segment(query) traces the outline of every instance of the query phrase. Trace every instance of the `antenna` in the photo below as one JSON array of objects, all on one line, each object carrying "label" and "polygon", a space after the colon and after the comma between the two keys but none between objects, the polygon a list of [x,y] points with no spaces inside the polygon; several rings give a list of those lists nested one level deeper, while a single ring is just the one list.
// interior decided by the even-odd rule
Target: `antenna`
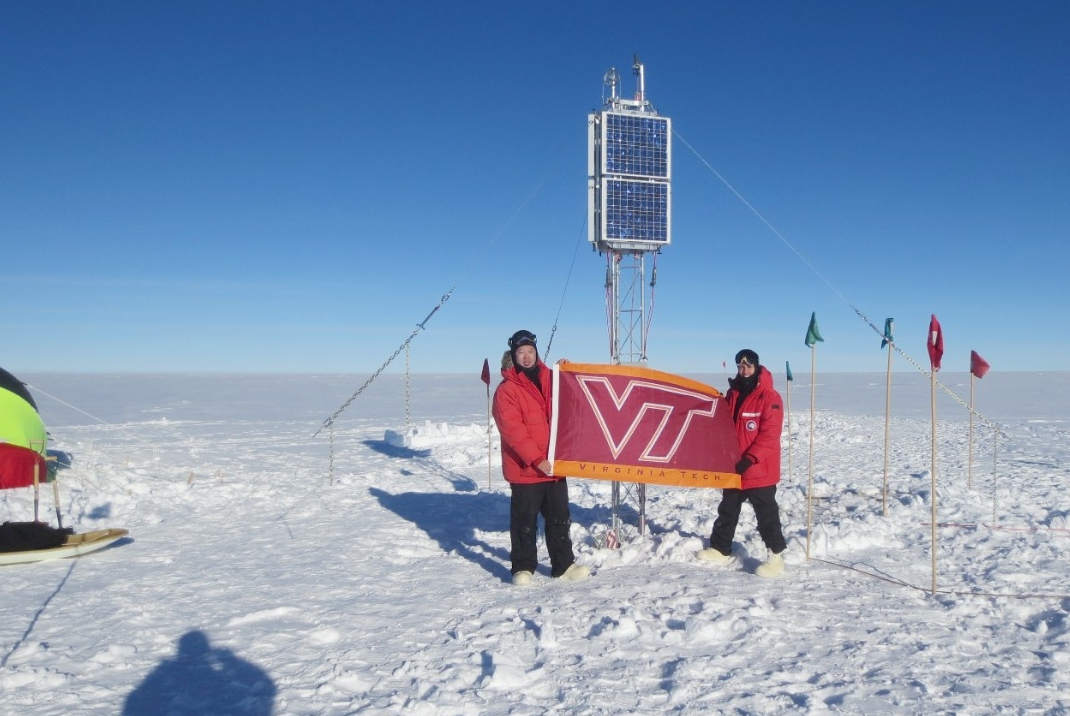
[{"label": "antenna", "polygon": [[[614,101],[618,99],[618,93],[619,75],[615,67],[611,67],[606,73],[604,77],[604,85],[607,85],[610,89],[610,102]],[[603,92],[603,100],[605,96]]]},{"label": "antenna", "polygon": [[644,66],[640,63],[638,55],[636,53],[633,57],[633,73],[637,78],[637,91],[635,99],[640,102],[645,102],[645,89]]}]

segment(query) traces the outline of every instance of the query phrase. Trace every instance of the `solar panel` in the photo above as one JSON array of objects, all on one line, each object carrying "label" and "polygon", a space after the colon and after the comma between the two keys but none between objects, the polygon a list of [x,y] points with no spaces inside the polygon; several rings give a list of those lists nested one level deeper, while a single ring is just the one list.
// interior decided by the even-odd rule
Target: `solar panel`
[{"label": "solar panel", "polygon": [[662,178],[669,178],[669,118],[607,113],[604,120],[603,156],[603,173]]},{"label": "solar panel", "polygon": [[671,119],[650,113],[603,111],[592,116],[590,136],[590,178],[591,240],[618,248],[648,250],[668,244],[670,240],[671,176]]},{"label": "solar panel", "polygon": [[605,179],[603,188],[604,241],[634,241],[667,243],[669,238],[669,185],[665,183],[623,179]]}]

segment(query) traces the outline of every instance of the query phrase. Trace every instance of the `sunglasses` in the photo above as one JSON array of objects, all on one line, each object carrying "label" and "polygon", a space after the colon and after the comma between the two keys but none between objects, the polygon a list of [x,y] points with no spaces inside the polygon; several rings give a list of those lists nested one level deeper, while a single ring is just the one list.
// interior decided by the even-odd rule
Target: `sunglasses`
[{"label": "sunglasses", "polygon": [[741,367],[746,366],[752,367],[755,365],[749,361],[747,357],[743,357],[739,363],[737,363],[737,367]]}]

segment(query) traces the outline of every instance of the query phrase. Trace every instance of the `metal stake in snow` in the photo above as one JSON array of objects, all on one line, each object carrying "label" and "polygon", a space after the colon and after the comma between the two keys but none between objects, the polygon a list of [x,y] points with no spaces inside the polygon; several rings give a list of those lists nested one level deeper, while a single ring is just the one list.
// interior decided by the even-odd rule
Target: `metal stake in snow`
[{"label": "metal stake in snow", "polygon": [[406,349],[419,332],[424,329],[426,324],[434,315],[449,299],[455,287],[453,287],[446,294],[442,296],[439,302],[409,336],[379,368],[374,374],[370,377],[328,418],[322,424],[313,434],[310,439],[314,439],[323,429],[333,426],[334,422],[349,406],[389,365],[402,351]]},{"label": "metal stake in snow", "polygon": [[[386,368],[404,349],[407,353],[409,344],[432,317],[449,299],[455,287],[454,287],[441,297],[440,301],[394,353],[381,365],[379,369],[354,392],[345,403],[336,410],[313,434],[308,440],[314,439],[324,428],[329,428],[329,482],[333,486],[334,479],[334,427],[335,421],[348,407]],[[408,424],[408,397],[406,393],[406,424]],[[406,368],[406,379],[408,379],[408,368]]]}]

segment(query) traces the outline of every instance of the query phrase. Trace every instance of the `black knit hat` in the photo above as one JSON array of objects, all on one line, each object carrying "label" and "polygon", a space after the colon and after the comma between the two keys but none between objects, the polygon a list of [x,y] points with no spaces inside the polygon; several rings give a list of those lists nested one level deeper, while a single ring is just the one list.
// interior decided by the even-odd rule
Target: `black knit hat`
[{"label": "black knit hat", "polygon": [[519,365],[516,358],[517,350],[524,345],[530,345],[536,349],[536,355],[538,355],[537,340],[535,334],[526,330],[519,330],[510,337],[508,341],[511,357],[514,366]]},{"label": "black knit hat", "polygon": [[758,353],[751,349],[743,349],[738,352],[735,357],[735,363],[738,365],[744,362],[755,367],[760,365]]},{"label": "black knit hat", "polygon": [[537,346],[535,333],[525,330],[519,330],[511,336],[508,342],[510,350],[515,352],[516,349],[523,345],[528,345]]}]

